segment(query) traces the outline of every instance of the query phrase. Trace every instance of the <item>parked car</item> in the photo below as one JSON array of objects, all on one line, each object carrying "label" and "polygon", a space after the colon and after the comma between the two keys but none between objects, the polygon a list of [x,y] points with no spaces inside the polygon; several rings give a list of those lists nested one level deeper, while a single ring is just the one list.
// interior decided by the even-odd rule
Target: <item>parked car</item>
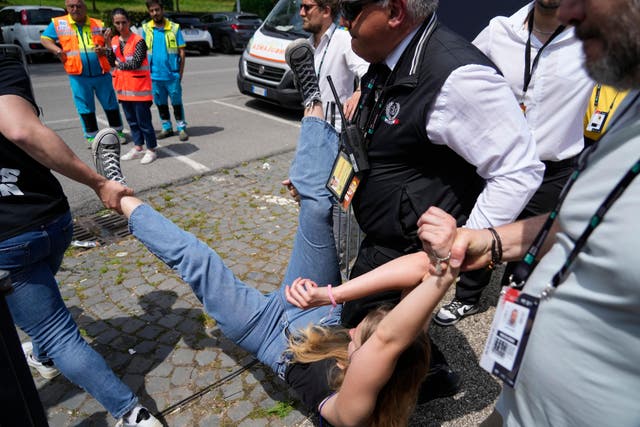
[{"label": "parked car", "polygon": [[200,18],[213,38],[216,49],[220,50],[224,53],[232,53],[238,50],[243,50],[251,38],[262,22],[258,15],[240,12],[221,12],[201,16]]},{"label": "parked car", "polygon": [[8,6],[0,9],[0,26],[4,43],[20,45],[26,55],[30,55],[47,53],[47,51],[40,42],[40,36],[54,17],[65,15],[67,13],[64,9],[56,7],[36,6]]},{"label": "parked car", "polygon": [[165,17],[170,20],[179,24],[185,41],[187,50],[197,50],[203,55],[208,55],[213,48],[213,40],[211,35],[204,27],[204,25],[200,19],[195,15],[184,13],[165,13]]}]

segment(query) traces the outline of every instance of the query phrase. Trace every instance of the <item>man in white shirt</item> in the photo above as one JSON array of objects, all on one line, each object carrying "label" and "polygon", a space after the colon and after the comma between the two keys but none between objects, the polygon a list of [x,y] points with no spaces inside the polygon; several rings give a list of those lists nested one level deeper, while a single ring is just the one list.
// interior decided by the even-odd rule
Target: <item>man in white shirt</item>
[{"label": "man in white shirt", "polygon": [[[521,106],[536,143],[538,155],[546,167],[542,184],[518,218],[526,218],[551,211],[565,183],[572,172],[576,157],[584,148],[583,127],[583,115],[594,83],[582,66],[583,58],[580,41],[575,37],[573,26],[562,26],[555,14],[561,0],[534,0],[510,17],[495,17],[489,24],[472,42],[499,67]],[[454,300],[442,307],[433,320],[444,327],[452,325],[462,318],[478,311],[481,294],[489,280],[475,282],[461,281],[457,286]],[[508,280],[513,268],[508,265],[504,278]]]},{"label": "man in white shirt", "polygon": [[303,29],[312,34],[310,41],[314,48],[314,61],[324,112],[325,119],[335,127],[339,133],[342,123],[326,76],[331,76],[341,104],[345,104],[346,116],[350,116],[359,99],[359,92],[354,90],[359,83],[360,78],[365,74],[368,68],[368,63],[354,53],[351,47],[351,38],[348,32],[335,24],[338,11],[338,0],[302,0],[300,7],[300,15],[303,21]]}]

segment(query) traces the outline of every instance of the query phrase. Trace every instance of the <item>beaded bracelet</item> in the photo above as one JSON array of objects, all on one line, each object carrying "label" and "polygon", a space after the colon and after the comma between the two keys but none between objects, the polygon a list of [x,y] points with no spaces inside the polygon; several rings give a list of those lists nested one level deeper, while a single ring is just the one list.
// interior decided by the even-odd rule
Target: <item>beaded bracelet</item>
[{"label": "beaded bracelet", "polygon": [[503,254],[502,243],[499,235],[495,229],[489,226],[488,230],[492,234],[491,257],[491,261],[487,267],[489,270],[493,270],[502,263],[502,258]]}]

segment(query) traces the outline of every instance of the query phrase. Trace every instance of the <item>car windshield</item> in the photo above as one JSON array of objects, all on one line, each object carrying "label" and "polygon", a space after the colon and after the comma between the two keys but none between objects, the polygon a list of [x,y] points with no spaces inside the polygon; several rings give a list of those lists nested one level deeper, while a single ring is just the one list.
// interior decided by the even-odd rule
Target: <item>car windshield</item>
[{"label": "car windshield", "polygon": [[60,16],[67,14],[64,10],[41,9],[33,9],[27,11],[28,15],[28,23],[31,25],[48,25],[51,21],[51,19]]},{"label": "car windshield", "polygon": [[265,20],[264,27],[270,30],[285,33],[291,33],[298,34],[303,37],[309,36],[302,28],[302,20],[299,13],[300,7],[300,0],[280,0]]}]

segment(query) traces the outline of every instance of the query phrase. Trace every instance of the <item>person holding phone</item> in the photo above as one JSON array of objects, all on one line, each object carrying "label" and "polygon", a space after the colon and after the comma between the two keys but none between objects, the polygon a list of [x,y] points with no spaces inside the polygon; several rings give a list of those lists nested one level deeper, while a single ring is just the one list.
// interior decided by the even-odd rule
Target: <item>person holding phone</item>
[{"label": "person holding phone", "polygon": [[98,125],[95,110],[95,100],[93,96],[97,97],[105,112],[109,126],[117,130],[122,143],[126,142],[125,136],[122,132],[123,127],[117,100],[112,85],[109,63],[105,55],[105,41],[101,29],[105,27],[101,20],[87,16],[87,8],[84,0],[66,0],[64,5],[69,14],[54,18],[42,34],[40,39],[43,46],[64,64],[64,68],[68,75],[76,109],[81,119],[85,138],[90,146],[98,132]]},{"label": "person holding phone", "polygon": [[[141,159],[140,164],[148,164],[156,160],[157,156],[156,152],[157,142],[155,131],[153,127],[150,107],[153,101],[152,84],[147,56],[147,47],[144,39],[130,30],[131,21],[128,12],[121,8],[117,8],[112,11],[112,22],[118,35],[114,35],[114,31],[108,27],[104,33],[105,42],[110,48],[105,51],[110,64],[114,68],[113,79],[113,85],[116,91],[116,95],[121,105],[130,128],[134,146],[131,150],[122,156],[121,160]],[[146,143],[146,152],[142,149]]]}]

